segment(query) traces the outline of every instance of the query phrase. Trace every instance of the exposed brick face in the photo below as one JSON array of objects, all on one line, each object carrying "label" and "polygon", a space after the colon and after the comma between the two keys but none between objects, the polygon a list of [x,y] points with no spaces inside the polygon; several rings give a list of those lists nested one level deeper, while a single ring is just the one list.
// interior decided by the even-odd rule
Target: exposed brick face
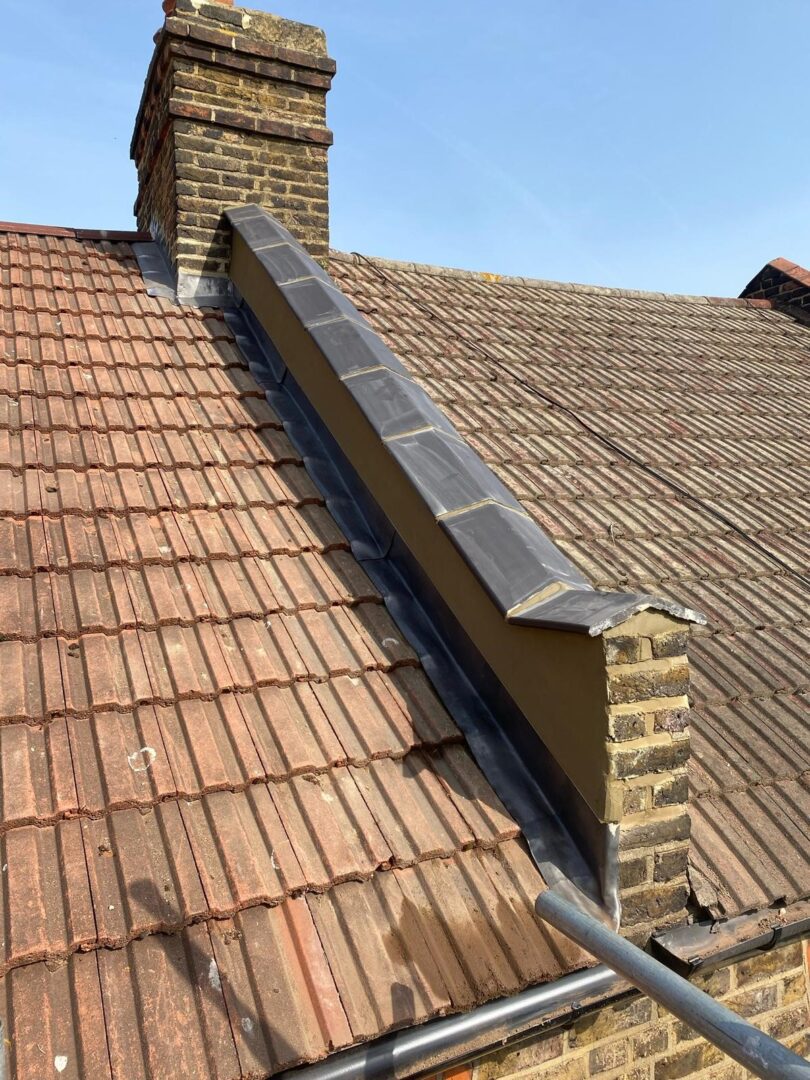
[{"label": "exposed brick face", "polygon": [[132,154],[138,168],[139,194],[135,209],[140,229],[151,232],[163,245],[178,272],[193,277],[228,277],[231,237],[222,217],[225,208],[251,202],[266,206],[320,261],[328,258],[329,236],[327,155],[332,136],[326,125],[326,98],[334,70],[321,31],[257,12],[249,12],[216,2],[193,6],[190,0],[175,0],[159,35],[134,133]]},{"label": "exposed brick face", "polygon": [[626,900],[623,927],[636,941],[685,919],[686,885],[686,857],[689,839],[687,767],[691,751],[688,723],[690,676],[687,648],[691,624],[667,613],[649,610],[636,613],[603,633],[593,655],[604,690],[592,712],[582,722],[599,780],[585,794],[591,809],[601,822],[619,826],[619,873],[621,898]]},{"label": "exposed brick face", "polygon": [[689,635],[689,625],[663,614],[642,613],[604,635],[607,694],[606,753],[606,819],[620,825],[619,879],[623,913],[622,930],[632,939],[643,943],[653,931],[684,921],[688,891],[686,873],[690,825],[687,809],[688,791],[686,768],[690,756],[689,717],[689,668],[686,652]]},{"label": "exposed brick face", "polygon": [[748,299],[766,301],[777,307],[787,308],[804,319],[810,318],[810,271],[796,264],[780,258],[768,263],[763,269],[744,289],[741,296]]},{"label": "exposed brick face", "polygon": [[171,124],[169,116],[169,104],[171,93],[171,81],[168,75],[166,59],[155,60],[154,91],[145,109],[140,137],[139,155],[136,159],[139,183],[139,194],[136,212],[140,226],[162,244],[170,258],[174,261],[176,253],[177,225],[176,216],[174,140],[171,136]]},{"label": "exposed brick face", "polygon": [[[463,1080],[552,1080],[595,1077],[606,1080],[673,1080],[683,1077],[717,1080],[740,1080],[751,1075],[683,1023],[645,997],[631,997],[581,1017],[563,1029],[551,1028],[519,1043],[493,1052],[464,1067]],[[810,1008],[807,951],[800,941],[696,978],[692,981],[699,987],[805,1057],[810,1049]]]}]

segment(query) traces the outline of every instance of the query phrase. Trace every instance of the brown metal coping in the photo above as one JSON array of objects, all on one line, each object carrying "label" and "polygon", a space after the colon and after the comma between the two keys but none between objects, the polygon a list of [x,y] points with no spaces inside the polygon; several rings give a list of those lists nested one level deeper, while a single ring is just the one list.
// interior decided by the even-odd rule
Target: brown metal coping
[{"label": "brown metal coping", "polygon": [[[523,512],[430,399],[423,394],[324,271],[268,213],[256,205],[225,211],[235,230],[230,277],[241,298],[269,336],[301,390],[364,483],[374,501],[513,700],[539,734],[600,821],[611,820],[604,767],[606,685],[604,648],[599,636],[611,627],[643,624],[650,633],[671,629],[676,620],[702,621],[702,616],[683,608],[673,609],[655,597],[597,593]],[[455,526],[480,514],[490,534],[479,559],[456,540]],[[528,618],[520,600],[530,599],[541,612]],[[414,458],[403,455],[403,444],[412,444],[421,452]],[[532,575],[536,575],[548,595],[537,597]]]},{"label": "brown metal coping", "polygon": [[151,234],[145,232],[121,230],[99,230],[83,229],[0,221],[0,234],[13,234],[57,237],[69,239],[92,241],[107,241],[115,243],[121,243],[152,242]]}]

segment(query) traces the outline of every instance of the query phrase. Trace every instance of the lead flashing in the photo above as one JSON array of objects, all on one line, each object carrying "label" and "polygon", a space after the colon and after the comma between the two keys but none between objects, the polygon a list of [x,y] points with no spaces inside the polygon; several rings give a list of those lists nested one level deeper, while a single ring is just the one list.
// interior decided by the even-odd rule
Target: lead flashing
[{"label": "lead flashing", "polygon": [[383,368],[412,380],[403,364],[367,324],[343,319],[338,321],[312,327],[309,334],[325,355],[329,355],[332,369],[342,378],[367,370]]},{"label": "lead flashing", "polygon": [[399,372],[380,366],[348,374],[343,381],[351,381],[351,393],[374,429],[385,442],[418,432],[430,425],[429,430],[442,431],[454,438],[458,437],[451,423],[431,401],[426,408],[423,391],[403,372]]},{"label": "lead flashing", "polygon": [[286,284],[304,278],[310,277],[314,274],[327,282],[331,283],[327,272],[316,262],[314,271],[311,264],[312,260],[305,260],[302,256],[302,249],[291,241],[285,241],[263,248],[257,249],[258,258],[274,279],[280,284]]},{"label": "lead flashing", "polygon": [[169,264],[160,246],[154,242],[147,243],[133,243],[132,249],[139,266],[149,296],[165,298],[175,302],[177,298],[176,280]]},{"label": "lead flashing", "polygon": [[[411,433],[388,443],[389,452],[394,456],[411,483],[420,493],[437,520],[448,514],[476,507],[485,502],[497,502],[512,511],[520,512],[522,507],[474,451],[455,431],[439,430],[432,425],[428,411],[425,410],[423,422],[416,425],[411,418]],[[415,395],[425,393],[415,386]],[[412,402],[411,414],[416,411]],[[353,384],[347,383],[351,393]]]},{"label": "lead flashing", "polygon": [[175,273],[162,246],[156,242],[138,242],[131,245],[147,289],[147,294],[152,297],[161,297],[183,306],[220,309],[232,307],[235,302],[229,278],[196,275],[185,272]]},{"label": "lead flashing", "polygon": [[[487,465],[459,435],[428,396],[362,318],[355,306],[283,226],[261,207],[250,205],[225,211],[231,225],[258,260],[290,308],[317,345],[326,362],[347,389],[409,481],[508,622],[596,636],[640,611],[653,608],[688,622],[706,622],[704,617],[689,609],[648,595],[597,592],[563,553],[530,517]],[[396,379],[346,377],[376,367],[396,371]],[[538,603],[521,606],[537,595]]]},{"label": "lead flashing", "polygon": [[[509,613],[532,597],[556,585],[563,588],[589,588],[584,578],[515,502],[515,509],[502,503],[486,503],[441,521],[441,525],[469,565],[474,568],[491,597],[509,620],[521,625],[538,625],[537,611],[546,609],[559,594],[555,593],[528,610],[513,614]],[[541,613],[542,625],[548,626],[547,617]]]},{"label": "lead flashing", "polygon": [[709,971],[772,949],[806,936],[810,930],[810,901],[804,900],[785,908],[751,912],[725,921],[709,920],[677,928],[654,935],[652,939],[652,952],[679,973],[687,976],[699,970]]}]

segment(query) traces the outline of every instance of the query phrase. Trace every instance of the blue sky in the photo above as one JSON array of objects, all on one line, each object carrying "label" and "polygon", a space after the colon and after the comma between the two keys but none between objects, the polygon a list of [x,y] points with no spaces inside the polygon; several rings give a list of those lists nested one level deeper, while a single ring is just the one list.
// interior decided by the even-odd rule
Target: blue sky
[{"label": "blue sky", "polygon": [[[330,98],[332,243],[339,248],[396,258],[538,277],[672,291],[735,295],[766,260],[780,254],[810,266],[810,143],[803,130],[808,34],[806,0],[781,0],[777,6],[746,0],[502,0],[261,0],[257,7],[325,27],[339,70]],[[159,0],[5,0],[0,63],[0,219],[107,228],[131,228],[136,176],[128,155],[131,128],[161,11]]]}]

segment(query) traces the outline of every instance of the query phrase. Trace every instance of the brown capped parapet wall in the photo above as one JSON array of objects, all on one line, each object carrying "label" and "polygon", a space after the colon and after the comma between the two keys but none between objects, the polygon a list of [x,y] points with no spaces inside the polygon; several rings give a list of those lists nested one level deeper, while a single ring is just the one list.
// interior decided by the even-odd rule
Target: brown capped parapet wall
[{"label": "brown capped parapet wall", "polygon": [[215,295],[226,283],[231,240],[221,214],[224,206],[249,200],[270,208],[316,259],[326,260],[329,244],[327,153],[333,137],[326,125],[326,98],[335,70],[321,30],[263,13],[216,3],[173,0],[156,44],[136,122],[131,151],[138,170],[139,192],[135,210],[140,229],[150,231],[166,252],[178,276],[179,298]]},{"label": "brown capped parapet wall", "polygon": [[688,669],[683,650],[690,621],[701,620],[696,613],[646,595],[597,592],[543,532],[464,440],[337,287],[285,228],[259,207],[248,206],[226,212],[235,232],[230,274],[236,289],[273,342],[293,377],[373,498],[480,653],[602,823],[627,822],[628,885],[638,896],[637,924],[660,914],[665,922],[674,917],[675,900],[640,899],[645,886],[656,892],[670,872],[678,879],[678,895],[685,900],[684,869],[679,855],[666,863],[659,857],[684,843],[682,774],[689,739],[674,721],[668,728],[657,714],[687,713]]}]

